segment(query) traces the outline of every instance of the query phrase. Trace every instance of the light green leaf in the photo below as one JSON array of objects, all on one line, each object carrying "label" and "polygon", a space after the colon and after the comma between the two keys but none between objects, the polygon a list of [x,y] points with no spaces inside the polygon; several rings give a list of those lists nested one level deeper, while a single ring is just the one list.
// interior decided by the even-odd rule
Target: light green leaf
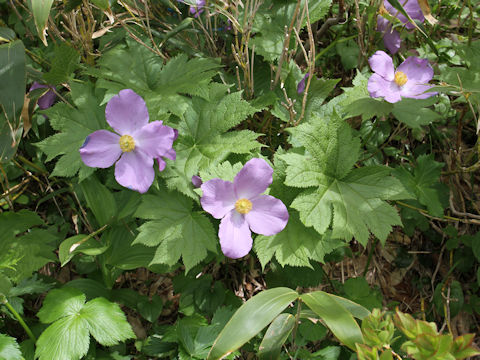
[{"label": "light green leaf", "polygon": [[279,358],[282,347],[295,325],[295,318],[292,314],[282,313],[276,317],[274,321],[270,324],[260,345],[258,355],[260,360],[274,360]]},{"label": "light green leaf", "polygon": [[94,172],[94,168],[87,167],[82,161],[80,156],[79,149],[85,141],[88,135],[97,130],[106,128],[107,124],[105,118],[105,106],[99,106],[98,96],[95,92],[91,83],[82,84],[71,82],[71,95],[76,107],[72,108],[64,103],[58,103],[54,106],[44,111],[47,116],[52,127],[59,132],[35,144],[47,155],[46,161],[50,161],[60,155],[60,157],[51,175],[54,176],[75,176],[78,171],[80,181],[88,177]]},{"label": "light green leaf", "polygon": [[279,157],[287,163],[285,184],[294,187],[316,187],[303,192],[292,202],[291,207],[299,211],[301,221],[308,227],[313,226],[320,234],[324,234],[331,225],[332,231],[332,238],[349,240],[354,237],[365,246],[371,232],[382,241],[385,241],[393,225],[401,225],[401,221],[396,210],[384,201],[410,197],[400,182],[390,175],[391,169],[380,166],[374,166],[352,169],[359,156],[360,143],[358,138],[353,138],[349,126],[342,120],[335,116],[327,120],[321,119],[299,126],[291,131],[296,140],[302,144],[308,152],[304,158],[300,155],[290,153]]},{"label": "light green leaf", "polygon": [[192,95],[208,98],[208,85],[220,66],[216,61],[201,57],[190,59],[184,54],[171,59],[164,65],[162,59],[140,44],[132,39],[126,38],[127,45],[119,45],[104,54],[98,62],[99,69],[88,69],[88,73],[99,78],[98,87],[107,89],[107,94],[103,103],[107,101],[121,89],[130,88],[143,97],[146,102],[152,120],[158,120],[160,115],[170,112],[181,118],[189,106],[191,100],[182,94]]},{"label": "light green leaf", "polygon": [[89,334],[91,333],[98,342],[106,346],[111,346],[127,339],[135,337],[132,330],[123,313],[117,304],[110,302],[104,298],[97,298],[85,303],[85,295],[75,288],[69,287],[50,291],[45,299],[42,307],[37,315],[43,323],[54,322],[39,336],[35,357],[41,360],[53,359],[78,360],[87,353],[90,341]]},{"label": "light green leaf", "polygon": [[238,309],[220,333],[212,347],[207,359],[212,360],[220,359],[239,348],[259,332],[266,326],[282,311],[293,301],[298,298],[298,293],[288,288],[273,288],[275,289],[266,290],[256,295],[250,299]]},{"label": "light green leaf", "polygon": [[440,198],[442,191],[440,180],[441,170],[445,164],[434,161],[434,156],[432,155],[422,155],[418,157],[416,161],[417,163],[413,169],[413,173],[404,167],[399,167],[394,170],[393,173],[411,193],[415,195],[415,196],[421,204],[426,206],[430,214],[434,216],[442,216],[444,208],[441,202]]},{"label": "light green leaf", "polygon": [[188,108],[184,115],[185,120],[178,125],[179,137],[175,146],[177,154],[177,159],[172,165],[168,166],[164,174],[169,189],[176,189],[193,198],[198,198],[192,190],[191,177],[201,171],[224,160],[230,153],[244,154],[263,146],[255,139],[260,135],[249,130],[227,131],[238,125],[257,110],[242,98],[241,92],[226,94],[227,89],[225,85],[214,83],[209,87],[208,100],[197,97],[192,98],[192,106]]},{"label": "light green leaf", "polygon": [[272,236],[266,236],[260,235],[255,238],[254,249],[264,269],[266,264],[270,261],[274,254],[279,263],[283,266],[287,265],[294,266],[304,266],[311,267],[310,260],[323,262],[324,256],[335,249],[344,245],[344,242],[338,239],[332,239],[330,232],[322,235],[311,228],[305,227],[299,218],[298,212],[294,210],[289,210],[290,217],[286,227],[282,232]]},{"label": "light green leaf", "polygon": [[390,114],[393,108],[392,104],[385,101],[380,100],[368,97],[366,97],[357,100],[349,104],[346,108],[346,114],[348,117],[361,116],[364,121],[376,117],[378,118]]},{"label": "light green leaf", "polygon": [[110,222],[117,212],[117,208],[115,200],[111,191],[104,185],[99,182],[96,177],[92,176],[79,183],[85,197],[88,206],[92,211],[100,227]]},{"label": "light green leaf", "polygon": [[363,339],[361,331],[358,325],[350,313],[338,302],[329,294],[322,291],[317,291],[301,295],[300,299],[321,318],[325,324],[341,342],[348,346],[350,349],[355,350],[355,343],[363,344]]},{"label": "light green leaf", "polygon": [[396,119],[404,123],[411,128],[421,128],[422,125],[427,125],[441,118],[441,115],[426,107],[436,104],[437,100],[435,96],[424,100],[408,99],[408,98],[394,104],[392,112]]},{"label": "light green leaf", "polygon": [[0,360],[23,360],[22,354],[17,343],[15,339],[11,337],[4,334],[0,334]]},{"label": "light green leaf", "polygon": [[207,250],[216,252],[218,240],[210,220],[203,214],[199,212],[192,212],[193,201],[177,192],[163,191],[155,195],[144,195],[142,203],[137,210],[136,217],[155,220],[146,223],[139,228],[140,232],[134,243],[139,243],[149,246],[158,246],[151,264],[163,264],[172,265],[176,263],[181,256],[187,272],[207,256]]},{"label": "light green leaf", "polygon": [[54,57],[52,61],[50,71],[44,74],[44,79],[48,84],[52,85],[56,85],[67,82],[71,74],[77,67],[80,59],[80,55],[73,47],[63,41],[60,45],[56,45],[54,49]]},{"label": "light green leaf", "polygon": [[88,323],[87,327],[92,336],[101,344],[105,346],[111,346],[130,338],[136,338],[124,314],[118,305],[100,297],[90,301],[80,310],[80,316]]},{"label": "light green leaf", "polygon": [[46,33],[47,23],[51,7],[53,3],[53,0],[28,0],[27,4],[29,8],[32,12],[34,17],[35,23],[39,37],[46,47],[47,46]]},{"label": "light green leaf", "polygon": [[42,360],[62,359],[63,360],[79,360],[87,353],[89,345],[89,335],[86,321],[82,317],[74,316],[68,316],[58,320],[47,328],[39,337],[36,344],[35,358]]},{"label": "light green leaf", "polygon": [[77,289],[65,287],[65,288],[51,290],[44,299],[42,307],[37,314],[38,317],[42,323],[51,323],[63,317],[78,314],[85,302],[85,295]]}]

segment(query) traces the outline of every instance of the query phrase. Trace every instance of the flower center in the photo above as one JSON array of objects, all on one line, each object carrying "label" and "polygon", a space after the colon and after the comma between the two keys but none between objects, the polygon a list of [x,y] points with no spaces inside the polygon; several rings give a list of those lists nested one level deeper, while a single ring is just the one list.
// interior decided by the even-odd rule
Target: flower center
[{"label": "flower center", "polygon": [[235,206],[236,211],[241,214],[246,214],[250,212],[252,208],[252,204],[250,200],[243,198],[236,201]]},{"label": "flower center", "polygon": [[130,152],[134,150],[135,148],[135,142],[132,136],[128,135],[124,135],[120,137],[119,142],[122,152]]},{"label": "flower center", "polygon": [[394,79],[395,82],[398,86],[402,86],[406,84],[408,80],[408,79],[405,73],[401,72],[402,71],[397,71],[395,74]]}]

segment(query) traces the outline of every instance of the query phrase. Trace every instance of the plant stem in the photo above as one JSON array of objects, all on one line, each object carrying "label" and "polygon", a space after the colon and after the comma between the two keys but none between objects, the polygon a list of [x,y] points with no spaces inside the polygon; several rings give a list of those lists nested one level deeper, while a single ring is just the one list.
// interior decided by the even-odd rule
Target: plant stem
[{"label": "plant stem", "polygon": [[9,310],[15,317],[24,329],[25,331],[31,339],[35,342],[37,341],[36,337],[20,315],[10,304],[8,301],[8,300],[5,299],[3,303],[5,304],[5,305]]},{"label": "plant stem", "polygon": [[362,277],[363,276],[364,278],[368,270],[371,260],[377,244],[378,242],[378,238],[375,238],[375,240],[370,251],[368,256],[366,265],[364,269]]}]

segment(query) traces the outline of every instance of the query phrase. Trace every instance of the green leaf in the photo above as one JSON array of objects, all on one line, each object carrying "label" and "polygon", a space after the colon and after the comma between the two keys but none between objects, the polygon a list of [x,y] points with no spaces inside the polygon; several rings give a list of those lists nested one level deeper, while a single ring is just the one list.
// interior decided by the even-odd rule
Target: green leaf
[{"label": "green leaf", "polygon": [[44,111],[48,118],[53,129],[59,132],[36,144],[47,156],[46,161],[50,161],[60,155],[51,176],[75,176],[78,171],[80,181],[88,177],[94,172],[94,168],[88,167],[82,162],[79,151],[80,148],[85,141],[88,135],[97,130],[106,128],[107,124],[105,118],[105,106],[99,106],[98,96],[95,92],[92,83],[87,83],[83,84],[71,82],[71,96],[76,107],[72,108],[64,103],[58,103],[54,106]]},{"label": "green leaf", "polygon": [[311,267],[310,260],[323,262],[324,256],[335,249],[344,245],[343,241],[331,238],[331,232],[321,235],[313,229],[307,227],[300,221],[298,212],[290,209],[289,214],[290,216],[287,225],[283,231],[273,236],[268,236],[258,235],[255,239],[254,248],[261,263],[264,268],[274,255],[278,261],[282,266],[288,265],[293,266],[304,266]]},{"label": "green leaf", "polygon": [[20,117],[24,102],[26,84],[25,57],[25,51],[23,43],[19,39],[0,46],[0,85],[0,163],[7,162],[15,154],[22,132]]},{"label": "green leaf", "polygon": [[433,105],[438,101],[435,96],[424,100],[410,99],[404,99],[394,104],[392,112],[396,119],[410,127],[419,129],[423,125],[427,125],[441,118],[441,115],[426,107]]},{"label": "green leaf", "polygon": [[4,334],[0,334],[0,360],[23,360],[22,354],[17,343],[15,339],[11,337]]},{"label": "green leaf", "polygon": [[261,292],[250,299],[239,308],[232,317],[220,333],[212,347],[207,359],[212,360],[220,359],[239,348],[259,332],[266,326],[282,311],[293,301],[298,298],[298,293],[288,288],[275,288]]},{"label": "green leaf", "polygon": [[[263,3],[256,14],[253,29],[255,35],[248,44],[255,45],[255,52],[263,56],[267,61],[272,62],[281,55],[285,36],[285,27],[291,22],[296,6],[296,2],[285,0],[278,0],[273,3]],[[328,1],[317,1],[309,4],[310,20],[312,24],[325,16],[332,4]],[[302,14],[305,2],[303,0],[298,13]],[[303,22],[302,27],[306,26],[306,18]],[[293,31],[290,36],[294,38]]]},{"label": "green leaf", "polygon": [[85,197],[88,206],[92,211],[100,227],[110,222],[117,212],[117,208],[115,200],[111,191],[106,186],[102,184],[93,176],[92,176],[79,183]]},{"label": "green leaf", "polygon": [[29,8],[32,12],[34,17],[35,23],[39,37],[46,47],[47,46],[46,33],[47,23],[51,7],[53,3],[53,0],[28,0],[27,4]]},{"label": "green leaf", "polygon": [[340,57],[344,70],[348,70],[356,68],[358,65],[358,61],[360,50],[357,44],[354,40],[349,40],[342,42],[337,42],[336,47],[336,52]]},{"label": "green leaf", "polygon": [[345,109],[348,117],[352,117],[357,116],[361,116],[364,121],[375,117],[379,118],[379,117],[388,115],[393,109],[393,105],[385,101],[380,100],[368,97],[357,100],[349,104]]},{"label": "green leaf", "polygon": [[76,254],[97,255],[104,253],[108,249],[109,245],[98,241],[88,235],[83,234],[79,234],[66,239],[60,244],[59,249],[58,256],[62,266],[66,265]]},{"label": "green leaf", "polygon": [[42,307],[37,314],[38,317],[42,323],[51,323],[63,317],[77,314],[82,308],[85,302],[85,295],[77,289],[65,287],[65,288],[51,290],[44,299]]},{"label": "green leaf", "polygon": [[282,347],[295,325],[295,318],[292,314],[282,313],[275,318],[268,328],[259,347],[258,356],[260,360],[275,360],[279,358]]},{"label": "green leaf", "polygon": [[444,208],[441,201],[441,194],[443,191],[440,181],[441,170],[445,164],[434,161],[433,153],[429,155],[421,155],[416,160],[417,165],[413,168],[413,172],[408,170],[404,167],[398,167],[393,171],[393,175],[399,179],[408,191],[415,195],[415,196],[421,204],[426,206],[430,214],[434,216],[442,216]]},{"label": "green leaf", "polygon": [[68,316],[58,320],[47,328],[39,337],[36,344],[35,358],[42,360],[60,359],[65,360],[78,360],[83,357],[87,353],[89,345],[89,334],[85,319],[75,316]]},{"label": "green leaf", "polygon": [[139,313],[148,321],[152,323],[155,323],[161,313],[163,309],[163,303],[162,299],[158,296],[153,296],[151,300],[146,297],[139,301],[137,305]]},{"label": "green leaf", "polygon": [[325,324],[341,342],[349,347],[350,349],[355,350],[355,343],[363,344],[363,339],[361,331],[358,325],[350,313],[343,306],[327,293],[320,291],[301,295],[300,299],[321,318]]},{"label": "green leaf", "polygon": [[292,203],[291,207],[299,211],[301,221],[307,226],[313,226],[320,234],[324,234],[331,225],[333,238],[349,240],[354,237],[365,246],[371,233],[384,242],[394,225],[401,225],[401,221],[396,210],[385,201],[410,197],[399,181],[390,175],[391,169],[381,166],[372,166],[352,169],[359,156],[360,140],[352,137],[350,127],[342,120],[335,116],[327,121],[317,118],[315,123],[303,124],[292,130],[294,138],[302,144],[308,152],[305,157],[291,152],[280,157],[287,165],[285,185],[301,188],[316,187],[302,192]]},{"label": "green leaf", "polygon": [[80,54],[72,47],[68,44],[63,41],[60,45],[56,45],[54,49],[54,57],[52,62],[50,71],[44,74],[44,79],[48,84],[52,85],[56,85],[67,82],[72,72],[75,70],[79,63],[80,59]]},{"label": "green leaf", "polygon": [[[184,53],[171,59],[164,65],[163,60],[135,40],[128,38],[126,40],[127,45],[119,45],[102,55],[98,62],[99,69],[89,68],[88,73],[99,78],[98,86],[107,89],[107,94],[103,102],[105,102],[118,93],[121,89],[130,88],[143,97],[146,102],[152,120],[156,120],[160,115],[170,112],[181,117],[189,106],[190,100],[184,94],[199,96],[208,98],[208,85],[220,66],[215,60],[198,57],[190,60]],[[130,76],[125,76],[126,71]]]},{"label": "green leaf", "polygon": [[112,346],[120,342],[130,338],[134,338],[135,336],[124,314],[118,305],[100,297],[90,301],[81,309],[80,314],[81,317],[86,320],[88,329],[92,336],[101,344],[105,346]]},{"label": "green leaf", "polygon": [[85,303],[85,295],[77,289],[69,287],[50,291],[45,299],[42,307],[37,315],[43,323],[52,323],[38,338],[35,356],[41,360],[54,359],[77,360],[84,356],[88,350],[90,341],[88,334],[92,334],[99,343],[105,346],[111,346],[127,339],[135,337],[131,328],[119,306],[103,298],[97,298]]},{"label": "green leaf", "polygon": [[138,209],[136,215],[141,218],[155,220],[146,223],[139,228],[140,232],[134,243],[139,243],[149,246],[158,246],[151,264],[162,264],[173,265],[182,257],[187,272],[207,256],[207,250],[216,252],[218,240],[210,220],[203,213],[191,211],[193,204],[191,200],[177,192],[163,191],[155,195],[143,195],[142,203]]},{"label": "green leaf", "polygon": [[168,188],[176,189],[193,198],[197,198],[191,183],[191,177],[200,171],[206,169],[210,166],[225,160],[230,153],[245,154],[262,146],[256,139],[260,135],[249,130],[227,131],[238,125],[256,110],[247,102],[242,99],[241,92],[226,94],[227,87],[221,84],[214,83],[209,87],[208,100],[197,97],[193,97],[191,105],[184,114],[185,121],[181,122],[178,127],[179,137],[175,146],[177,154],[177,159],[164,173]]}]

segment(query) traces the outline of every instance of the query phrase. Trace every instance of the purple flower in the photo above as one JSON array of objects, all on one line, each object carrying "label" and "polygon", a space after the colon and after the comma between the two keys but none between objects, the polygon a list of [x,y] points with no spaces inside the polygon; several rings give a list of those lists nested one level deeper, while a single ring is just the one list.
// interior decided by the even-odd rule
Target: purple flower
[{"label": "purple flower", "polygon": [[298,82],[297,89],[297,93],[300,94],[304,92],[305,90],[306,85],[306,81],[310,75],[308,71],[299,83]]},{"label": "purple flower", "polygon": [[206,4],[206,0],[196,0],[196,5],[194,6],[190,6],[189,11],[196,19],[203,11],[204,13],[204,8]]},{"label": "purple flower", "polygon": [[279,200],[269,195],[261,195],[272,182],[273,170],[264,159],[254,158],[247,162],[235,177],[233,183],[216,178],[206,182],[201,187],[203,194],[201,201],[202,208],[216,218],[221,220],[219,228],[219,235],[222,252],[228,257],[235,259],[245,256],[252,247],[251,231],[267,236],[273,235],[283,230],[287,223],[289,216],[286,206]]},{"label": "purple flower", "polygon": [[422,59],[415,57],[408,57],[395,71],[392,58],[383,51],[377,51],[369,60],[370,67],[375,73],[369,78],[368,85],[368,90],[371,97],[383,97],[387,102],[394,103],[400,101],[402,97],[420,99],[424,99],[437,94],[434,92],[424,93],[432,87],[427,84],[433,77],[434,72],[427,59]]},{"label": "purple flower", "polygon": [[39,98],[37,103],[40,109],[43,110],[51,107],[56,99],[56,95],[54,91],[54,87],[53,87],[49,85],[44,85],[37,82],[34,82],[30,88],[29,91],[30,92],[36,89],[43,88],[48,88],[49,90],[43,95]]},{"label": "purple flower", "polygon": [[192,175],[191,181],[193,185],[195,188],[199,188],[203,183],[202,179],[199,176],[195,175],[193,177]]},{"label": "purple flower", "polygon": [[[392,29],[392,24],[380,14],[377,18],[377,29],[384,33],[383,41],[386,48],[394,55],[399,50],[401,42],[399,32]],[[401,0],[401,3],[404,9],[411,18],[419,20],[423,23],[425,19],[417,0]],[[410,30],[415,27],[407,18],[396,9],[386,0],[384,0],[383,8],[381,8],[380,12],[384,11],[388,12],[391,16],[395,16],[399,20],[404,23],[406,28]]]},{"label": "purple flower", "polygon": [[154,159],[158,159],[160,171],[165,167],[162,157],[175,158],[175,154],[173,150],[172,145],[176,135],[174,129],[162,124],[162,121],[154,121],[149,123],[149,114],[144,100],[132,90],[126,89],[121,91],[109,101],[106,107],[106,120],[116,133],[105,130],[98,130],[89,135],[80,149],[80,154],[83,162],[90,167],[107,168],[115,164],[115,178],[119,184],[130,189],[143,193],[147,191],[153,182],[155,173],[153,167]]}]

